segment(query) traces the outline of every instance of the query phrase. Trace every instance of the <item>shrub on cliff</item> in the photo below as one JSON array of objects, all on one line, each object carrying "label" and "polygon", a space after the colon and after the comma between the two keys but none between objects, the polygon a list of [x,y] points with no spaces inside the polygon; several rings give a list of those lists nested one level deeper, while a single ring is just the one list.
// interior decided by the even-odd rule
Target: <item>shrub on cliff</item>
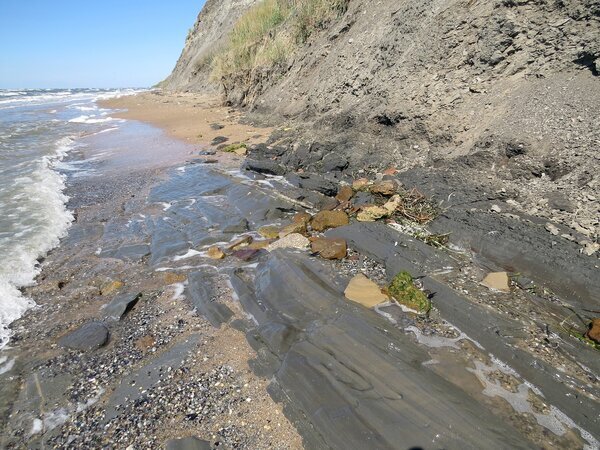
[{"label": "shrub on cliff", "polygon": [[264,0],[247,11],[236,24],[230,33],[227,45],[215,55],[212,64],[212,79],[225,83],[230,79],[250,81],[252,72],[259,69],[269,71],[282,67],[298,45],[304,43],[313,32],[324,29],[346,11],[349,0]]}]

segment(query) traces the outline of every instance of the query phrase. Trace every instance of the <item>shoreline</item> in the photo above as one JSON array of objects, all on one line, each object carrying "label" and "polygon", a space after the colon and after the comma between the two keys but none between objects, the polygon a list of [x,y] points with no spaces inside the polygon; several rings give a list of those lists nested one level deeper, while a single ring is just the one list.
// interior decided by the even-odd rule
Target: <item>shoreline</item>
[{"label": "shoreline", "polygon": [[[112,107],[136,106],[122,117],[147,121],[182,139],[176,142],[169,138],[123,141],[116,168],[110,165],[110,156],[95,163],[112,175],[73,184],[77,221],[62,245],[48,256],[38,285],[28,293],[47,302],[20,322],[16,342],[23,347],[14,369],[41,378],[46,400],[13,398],[25,414],[10,418],[11,431],[24,430],[39,414],[63,403],[88,406],[52,430],[43,429],[46,441],[59,445],[73,435],[84,448],[100,445],[104,438],[126,446],[137,438],[120,430],[137,426],[147,412],[151,417],[144,443],[157,448],[168,439],[188,436],[248,448],[318,448],[352,442],[358,449],[369,443],[385,448],[401,441],[421,446],[434,430],[446,446],[465,445],[483,440],[492,448],[509,438],[516,448],[526,444],[582,447],[595,440],[586,411],[593,406],[597,388],[584,385],[595,365],[594,354],[578,349],[567,357],[549,345],[538,353],[540,322],[565,313],[557,306],[549,307],[512,278],[508,295],[479,284],[485,273],[499,267],[465,252],[433,247],[406,231],[400,232],[382,222],[350,224],[324,232],[325,237],[343,239],[348,246],[346,259],[328,261],[302,249],[263,250],[271,241],[257,233],[266,224],[283,231],[295,213],[314,215],[320,209],[350,211],[362,193],[343,203],[313,190],[337,184],[311,173],[286,174],[286,178],[258,172],[279,167],[264,154],[278,149],[252,145],[269,136],[263,128],[252,136],[248,125],[235,125],[227,108],[203,108],[195,96],[144,94],[111,102]],[[401,270],[419,276],[421,288],[434,293],[432,313],[422,317],[391,303],[368,310],[345,299],[347,282],[362,273],[382,287]],[[108,339],[93,349],[65,350],[65,341],[91,322],[101,334],[106,329]],[[218,146],[243,141],[256,170],[239,171],[242,155],[217,151]],[[575,385],[565,386],[550,375],[562,364]],[[208,259],[209,250],[215,245],[226,251],[222,259]],[[413,423],[414,410],[428,418],[428,426]],[[514,411],[515,393],[528,409],[525,413]],[[207,141],[231,132],[227,141],[207,146]],[[68,389],[51,380],[65,371]],[[31,375],[13,381],[32,387],[36,383]],[[74,381],[83,367],[90,386]],[[184,406],[188,413],[165,417],[164,413]],[[573,355],[586,366],[566,367]],[[179,392],[196,392],[200,404]],[[148,166],[137,165],[137,157],[153,160]],[[562,412],[557,416],[545,403],[549,401]],[[568,399],[574,391],[580,396],[576,405]],[[578,426],[561,421],[565,412]],[[49,347],[38,341],[39,334],[52,343]],[[0,401],[11,387],[3,384]],[[169,419],[169,430],[156,428]],[[549,420],[563,425],[548,429]],[[531,360],[544,371],[532,370]],[[482,431],[472,436],[473,426]],[[311,240],[322,235],[312,231]]]}]

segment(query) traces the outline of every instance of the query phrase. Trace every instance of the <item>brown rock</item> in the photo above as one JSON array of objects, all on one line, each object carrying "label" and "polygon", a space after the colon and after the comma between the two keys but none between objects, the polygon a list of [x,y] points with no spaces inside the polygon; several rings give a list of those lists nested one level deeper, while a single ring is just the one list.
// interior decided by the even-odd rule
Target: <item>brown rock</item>
[{"label": "brown rock", "polygon": [[352,190],[357,191],[366,190],[370,183],[368,179],[364,178],[361,178],[354,181],[353,180],[352,186]]},{"label": "brown rock", "polygon": [[352,278],[344,293],[347,299],[360,304],[368,308],[370,308],[389,300],[388,296],[382,293],[377,284],[370,280],[364,274],[360,274]]},{"label": "brown rock", "polygon": [[250,244],[249,244],[247,248],[256,250],[265,249],[275,240],[273,239],[266,239],[264,240],[254,241]]},{"label": "brown rock", "polygon": [[314,216],[311,222],[312,229],[319,232],[324,231],[331,228],[336,228],[342,226],[348,225],[349,221],[348,215],[342,211],[321,211]]},{"label": "brown rock", "polygon": [[347,242],[343,239],[336,239],[318,238],[311,243],[311,248],[313,253],[319,254],[322,258],[331,260],[342,259],[346,257],[347,253]]},{"label": "brown rock", "polygon": [[187,277],[185,274],[179,274],[171,272],[166,272],[164,275],[164,279],[166,284],[171,284],[180,283],[186,281]]},{"label": "brown rock", "polygon": [[232,253],[233,256],[244,261],[249,261],[259,254],[261,250],[255,249],[246,248],[241,250],[237,250]]},{"label": "brown rock", "polygon": [[496,290],[502,292],[510,292],[509,278],[507,272],[497,272],[493,273],[489,273],[483,280],[481,284],[493,290]]},{"label": "brown rock", "polygon": [[396,168],[389,168],[383,171],[383,175],[394,175],[399,172],[398,171]]},{"label": "brown rock", "polygon": [[258,233],[263,237],[267,239],[275,239],[279,237],[279,228],[275,226],[263,226],[258,229]]},{"label": "brown rock", "polygon": [[293,222],[293,223],[286,226],[279,231],[279,237],[282,238],[290,234],[294,233],[305,234],[307,230],[306,227],[306,223],[303,221],[299,221],[297,222]]},{"label": "brown rock", "polygon": [[212,259],[218,260],[226,258],[225,257],[225,253],[217,246],[213,246],[209,248],[207,252],[207,256]]},{"label": "brown rock", "polygon": [[234,241],[226,248],[229,250],[235,250],[245,246],[248,246],[253,240],[252,236],[248,235],[245,235]]},{"label": "brown rock", "polygon": [[388,216],[391,212],[389,210],[383,207],[373,205],[369,205],[362,208],[361,207],[361,211],[357,215],[357,220],[361,222],[372,222],[384,217]]},{"label": "brown rock", "polygon": [[396,194],[396,186],[394,182],[390,180],[384,180],[374,184],[370,189],[371,194],[377,194],[387,196],[391,196]]},{"label": "brown rock", "polygon": [[592,320],[592,321],[586,334],[586,337],[598,343],[600,343],[600,318],[596,318]]},{"label": "brown rock", "polygon": [[301,212],[294,215],[293,220],[294,223],[303,223],[306,225],[309,223],[312,217],[311,214],[305,212]]},{"label": "brown rock", "polygon": [[353,197],[354,193],[353,189],[349,185],[345,185],[341,187],[340,188],[335,198],[340,202],[343,203],[347,202]]}]

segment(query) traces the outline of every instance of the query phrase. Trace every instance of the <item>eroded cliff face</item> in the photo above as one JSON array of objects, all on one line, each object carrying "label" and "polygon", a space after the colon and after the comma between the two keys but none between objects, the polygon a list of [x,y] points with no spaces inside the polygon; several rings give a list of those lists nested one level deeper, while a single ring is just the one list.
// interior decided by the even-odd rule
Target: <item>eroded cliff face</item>
[{"label": "eroded cliff face", "polygon": [[[217,85],[209,81],[210,68],[197,64],[208,52],[225,43],[226,30],[241,13],[232,2],[208,2],[167,85],[171,88],[216,91],[231,105],[245,107],[250,118],[276,124],[286,122],[286,131],[273,137],[278,162],[290,171],[303,170],[337,174],[337,168],[380,170],[392,166],[403,172],[417,166],[452,171],[465,180],[491,180],[489,189],[504,189],[529,212],[553,217],[593,238],[598,237],[597,208],[594,199],[600,198],[599,161],[600,124],[600,0],[383,0],[375,3],[363,0],[350,0],[344,14],[289,51],[286,62],[273,67],[256,66],[252,71],[221,78]],[[551,199],[558,195],[565,200],[560,208],[551,208]],[[238,2],[238,7],[247,8],[251,2]]]},{"label": "eroded cliff face", "polygon": [[260,0],[207,0],[194,25],[187,37],[183,51],[172,73],[161,85],[163,89],[182,91],[203,91],[214,92],[219,89],[219,85],[209,81],[211,61],[214,54],[225,42],[228,33],[239,18],[246,10]]}]

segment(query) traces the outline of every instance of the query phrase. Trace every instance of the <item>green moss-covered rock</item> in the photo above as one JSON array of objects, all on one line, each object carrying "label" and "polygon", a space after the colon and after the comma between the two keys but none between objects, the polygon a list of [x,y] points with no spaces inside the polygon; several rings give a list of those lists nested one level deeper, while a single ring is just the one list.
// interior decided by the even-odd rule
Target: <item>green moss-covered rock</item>
[{"label": "green moss-covered rock", "polygon": [[401,304],[420,313],[425,314],[431,309],[431,302],[425,294],[414,285],[413,278],[409,273],[404,271],[396,275],[389,286],[388,289],[389,294],[397,301]]}]

